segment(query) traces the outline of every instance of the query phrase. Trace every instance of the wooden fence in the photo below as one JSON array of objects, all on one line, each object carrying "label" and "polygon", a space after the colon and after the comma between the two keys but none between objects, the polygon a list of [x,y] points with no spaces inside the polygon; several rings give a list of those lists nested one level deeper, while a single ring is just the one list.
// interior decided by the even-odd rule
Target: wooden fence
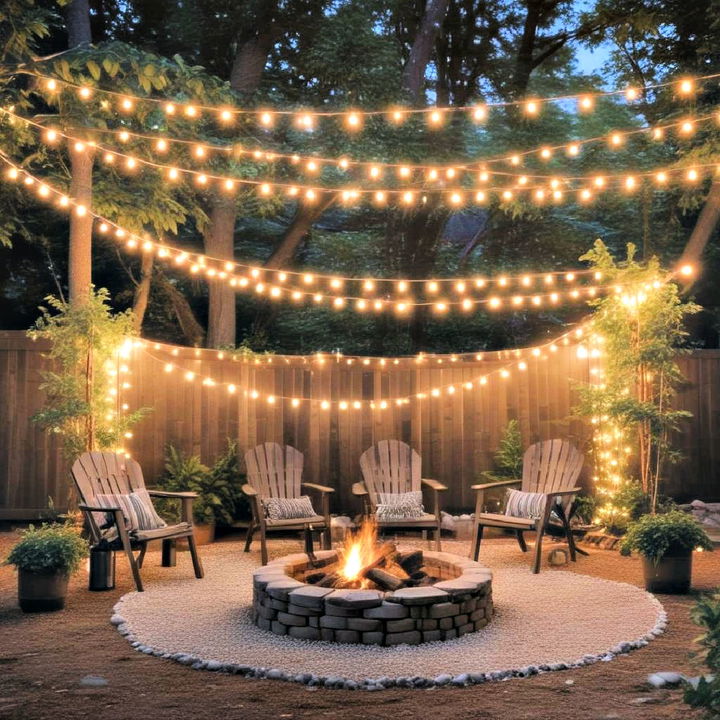
[{"label": "wooden fence", "polygon": [[[567,346],[545,360],[528,361],[528,369],[504,380],[496,373],[481,387],[396,406],[391,403],[386,410],[322,408],[319,403],[302,403],[297,409],[281,396],[322,399],[375,400],[408,395],[451,384],[458,386],[507,364],[507,360],[466,360],[379,366],[352,365],[330,358],[323,364],[283,358],[259,364],[181,348],[171,355],[166,349],[134,350],[128,362],[130,388],[123,391],[123,400],[132,408],[153,408],[137,427],[127,447],[143,467],[149,484],[162,471],[164,451],[169,442],[209,463],[223,450],[227,437],[236,440],[241,452],[264,440],[292,444],[305,453],[305,478],[336,487],[333,510],[355,511],[358,507],[350,492],[351,483],[359,479],[359,455],[380,439],[399,438],[413,445],[423,457],[423,476],[436,478],[451,487],[445,499],[446,508],[469,509],[472,504],[471,484],[490,466],[505,424],[513,418],[519,421],[525,443],[556,436],[567,437],[583,448],[589,437],[587,425],[570,415],[577,400],[576,384],[588,381],[588,359],[579,359],[574,348]],[[29,418],[43,403],[39,372],[48,362],[42,357],[43,347],[17,332],[0,333],[0,519],[32,518],[47,507],[49,496],[62,509],[68,500],[67,466],[60,455],[58,442],[34,426]],[[665,490],[681,498],[720,499],[720,472],[716,460],[720,429],[720,351],[705,350],[680,358],[688,382],[677,403],[694,414],[676,440],[687,458],[672,470]],[[185,380],[181,371],[165,372],[167,362],[215,381],[236,384],[237,393]],[[244,388],[279,397],[274,404],[245,396]]]}]

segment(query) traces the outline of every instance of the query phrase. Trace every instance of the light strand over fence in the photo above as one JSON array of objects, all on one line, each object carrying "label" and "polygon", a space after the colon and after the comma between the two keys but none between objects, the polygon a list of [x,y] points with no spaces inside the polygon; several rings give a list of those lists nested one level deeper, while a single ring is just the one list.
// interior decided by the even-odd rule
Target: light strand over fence
[{"label": "light strand over fence", "polygon": [[153,343],[140,340],[133,341],[133,346],[162,366],[165,373],[178,376],[183,382],[198,383],[207,388],[223,390],[231,395],[241,394],[249,400],[263,402],[271,406],[285,402],[292,408],[298,408],[305,404],[317,405],[321,410],[328,411],[335,406],[340,412],[367,409],[381,411],[394,406],[406,405],[413,401],[423,401],[483,389],[493,377],[507,382],[517,373],[527,372],[530,363],[546,361],[556,353],[561,346],[577,345],[577,355],[579,359],[596,358],[601,356],[602,339],[589,332],[591,320],[586,320],[552,340],[528,349],[527,360],[508,361],[499,367],[466,380],[432,386],[405,395],[390,397],[375,397],[369,400],[350,397],[339,398],[330,396],[319,398],[259,392],[255,387],[248,387],[239,382],[220,381],[210,375],[203,374],[184,366],[173,356],[163,358],[153,352]]},{"label": "light strand over fence", "polygon": [[[128,249],[149,253],[195,275],[203,275],[210,280],[221,281],[238,290],[246,290],[274,300],[290,299],[294,301],[311,300],[315,306],[324,306],[339,310],[350,307],[360,312],[369,311],[381,312],[391,310],[400,315],[408,314],[415,307],[428,307],[441,316],[454,307],[468,312],[484,307],[493,310],[535,308],[592,298],[603,292],[622,292],[622,287],[597,285],[576,287],[570,290],[546,290],[540,293],[522,293],[503,298],[496,295],[485,297],[466,296],[461,299],[438,299],[418,301],[411,295],[405,295],[409,289],[407,281],[396,280],[398,293],[404,294],[402,298],[365,297],[343,294],[343,281],[336,278],[330,281],[330,291],[292,289],[283,285],[289,274],[285,271],[269,271],[279,281],[277,285],[268,283],[261,268],[254,268],[246,275],[237,274],[241,267],[238,263],[180,249],[128,231],[116,223],[93,211],[20,167],[0,152],[0,158],[9,168],[4,177],[12,181],[21,181],[27,188],[34,187],[42,200],[56,199],[58,208],[70,209],[80,216],[92,216],[96,222],[96,230],[103,235],[110,235]],[[374,280],[358,280],[367,292],[374,293]],[[316,282],[315,274],[303,273],[303,282],[310,287]],[[435,294],[439,281],[427,281],[426,291]],[[456,284],[453,289],[462,297],[470,288]],[[473,280],[477,288],[484,288],[487,281],[482,278]],[[557,277],[548,273],[545,277],[546,285],[552,285]],[[574,273],[566,273],[565,280],[570,283],[575,279]],[[508,282],[501,277],[497,281],[499,286],[505,286]]]},{"label": "light strand over fence", "polygon": [[363,110],[353,108],[337,109],[317,109],[241,108],[230,105],[208,105],[198,102],[143,96],[98,88],[89,81],[83,83],[26,70],[16,72],[37,77],[38,89],[47,93],[56,93],[62,89],[70,89],[81,101],[88,102],[98,95],[106,97],[121,112],[132,113],[138,105],[155,105],[167,116],[198,120],[205,116],[213,116],[221,126],[227,126],[241,118],[252,118],[261,128],[272,128],[279,119],[287,118],[299,130],[314,131],[320,118],[335,118],[341,120],[341,127],[352,133],[361,131],[368,119],[377,117],[385,120],[388,124],[398,126],[415,116],[424,117],[429,128],[442,128],[454,114],[465,114],[473,123],[484,123],[493,109],[515,107],[528,118],[536,118],[545,106],[555,103],[574,104],[578,112],[585,113],[593,111],[599,99],[606,98],[620,99],[630,103],[638,102],[651,91],[672,88],[678,99],[692,99],[703,85],[719,77],[718,73],[693,78],[685,77],[663,82],[606,91],[592,91],[547,97],[529,97],[518,100],[479,102],[471,105],[410,107],[398,105],[383,109]]}]

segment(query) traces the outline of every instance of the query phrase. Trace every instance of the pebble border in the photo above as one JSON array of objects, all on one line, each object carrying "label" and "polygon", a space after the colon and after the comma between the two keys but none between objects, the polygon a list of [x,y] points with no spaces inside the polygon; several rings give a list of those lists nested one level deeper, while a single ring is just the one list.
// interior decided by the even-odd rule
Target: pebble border
[{"label": "pebble border", "polygon": [[[646,592],[647,596],[657,609],[656,624],[650,631],[636,640],[619,643],[603,653],[586,655],[572,662],[563,662],[528,666],[481,673],[443,674],[430,678],[415,675],[411,676],[368,678],[358,681],[337,676],[320,676],[305,672],[289,673],[279,669],[222,662],[211,659],[206,659],[186,653],[170,653],[144,644],[133,635],[121,613],[124,595],[114,607],[110,622],[135,650],[144,654],[174,661],[197,670],[204,670],[239,675],[251,678],[278,680],[314,687],[323,687],[333,689],[380,691],[395,687],[424,689],[434,687],[466,687],[494,681],[505,681],[516,678],[521,678],[547,672],[574,669],[600,662],[611,662],[615,657],[646,646],[653,640],[663,634],[668,624],[667,614],[662,605],[654,595]],[[297,640],[303,642],[317,644],[317,641]]]},{"label": "pebble border", "polygon": [[262,630],[299,639],[340,643],[386,646],[405,644],[415,645],[452,639],[481,630],[493,618],[492,572],[477,562],[451,553],[423,551],[423,567],[438,581],[431,585],[399,589],[393,592],[363,589],[343,589],[327,588],[302,582],[296,578],[311,568],[320,568],[335,563],[340,555],[337,550],[316,551],[312,567],[307,554],[297,553],[283,556],[253,571],[253,623]]}]

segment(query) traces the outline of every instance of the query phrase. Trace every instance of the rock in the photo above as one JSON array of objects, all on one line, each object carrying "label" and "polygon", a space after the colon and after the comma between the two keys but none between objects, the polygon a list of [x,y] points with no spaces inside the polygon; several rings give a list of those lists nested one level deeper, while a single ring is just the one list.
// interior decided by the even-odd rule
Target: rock
[{"label": "rock", "polygon": [[437,676],[433,679],[434,684],[440,686],[449,684],[453,679],[452,675],[446,674],[442,674]]},{"label": "rock", "polygon": [[676,672],[657,672],[647,676],[647,682],[654,687],[659,688],[669,685],[678,685],[684,678],[683,674]]},{"label": "rock", "polygon": [[209,660],[206,665],[206,669],[210,671],[218,671],[222,669],[222,665],[223,664],[218,661],[213,660]]},{"label": "rock", "polygon": [[641,697],[635,698],[629,702],[634,705],[655,704],[663,702],[662,698],[649,696],[645,696]]},{"label": "rock", "polygon": [[118,626],[124,623],[125,621],[123,617],[117,614],[113,614],[115,615],[111,616],[110,623],[116,626]]},{"label": "rock", "polygon": [[271,679],[286,679],[286,674],[282,671],[278,669],[273,668],[273,669],[268,670],[266,674],[266,678]]},{"label": "rock", "polygon": [[108,685],[108,680],[100,676],[87,675],[82,678],[79,682],[80,686],[85,687],[90,687],[95,688],[104,687]]}]

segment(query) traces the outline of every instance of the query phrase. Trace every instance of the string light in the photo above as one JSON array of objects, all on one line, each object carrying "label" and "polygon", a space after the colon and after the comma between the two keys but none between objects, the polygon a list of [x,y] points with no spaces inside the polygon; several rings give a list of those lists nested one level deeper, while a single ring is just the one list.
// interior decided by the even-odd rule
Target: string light
[{"label": "string light", "polygon": [[[341,159],[335,158],[310,158],[295,154],[280,153],[260,148],[250,149],[228,144],[219,144],[196,148],[197,157],[205,157],[209,151],[230,154],[238,153],[256,161],[282,160],[293,163],[305,161],[311,159],[317,165],[326,163],[338,165]],[[522,158],[536,155],[546,158],[555,151],[562,150],[570,157],[577,157],[583,145],[601,141],[603,137],[599,136],[553,146],[530,149],[521,152],[482,159],[482,163],[508,163],[513,166],[519,165]],[[622,132],[615,132],[610,135],[610,146],[617,147],[623,144],[627,138],[651,131],[656,139],[662,139],[665,129],[676,128],[681,135],[686,135],[694,131],[696,122],[716,121],[717,113],[688,120],[675,121],[652,129],[648,127],[630,129]],[[344,168],[375,166],[382,169],[393,168],[401,179],[410,180],[415,169],[427,169],[428,165],[411,165],[342,158]],[[195,141],[181,138],[171,138],[149,133],[135,133],[124,129],[120,131],[111,129],[96,128],[92,131],[99,134],[113,134],[126,141],[131,137],[157,143],[160,138],[166,143],[191,144]],[[450,166],[436,169],[436,176],[451,171],[471,177],[478,163],[454,163]],[[6,109],[1,110],[23,121],[41,128],[40,124],[19,116]],[[482,176],[479,181],[485,182],[488,177]]]}]

